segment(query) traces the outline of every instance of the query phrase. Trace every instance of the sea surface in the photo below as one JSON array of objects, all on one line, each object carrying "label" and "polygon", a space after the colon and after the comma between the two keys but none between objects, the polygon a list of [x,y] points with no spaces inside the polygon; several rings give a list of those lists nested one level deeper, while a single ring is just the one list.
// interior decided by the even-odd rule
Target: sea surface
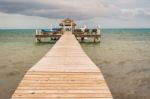
[{"label": "sea surface", "polygon": [[[81,43],[82,48],[84,49],[87,54],[93,61],[101,70],[114,97],[114,99],[150,99],[150,42],[150,29],[102,29],[101,32],[102,36],[101,43]],[[52,43],[35,43],[35,39],[34,37],[35,33],[35,29],[24,29],[26,30],[20,29],[1,29],[0,32],[0,99],[9,99],[13,93],[18,84],[27,70],[29,69],[46,54],[46,52],[50,50],[54,44]]]}]

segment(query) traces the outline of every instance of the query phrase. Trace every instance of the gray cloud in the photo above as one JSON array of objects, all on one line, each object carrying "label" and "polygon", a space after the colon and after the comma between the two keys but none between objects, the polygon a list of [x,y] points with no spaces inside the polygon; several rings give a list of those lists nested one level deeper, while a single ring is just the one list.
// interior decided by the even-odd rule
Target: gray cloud
[{"label": "gray cloud", "polygon": [[145,19],[149,20],[150,18],[150,11],[140,8],[136,8],[132,9],[122,9],[121,12],[121,14],[122,12],[121,17],[126,20],[130,20],[133,19],[131,20],[136,19],[144,19],[145,21]]},{"label": "gray cloud", "polygon": [[12,13],[21,13],[29,10],[34,11],[32,10],[46,9],[56,9],[56,7],[52,5],[50,6],[47,4],[43,4],[38,2],[28,1],[22,1],[18,0],[20,1],[0,1],[0,10],[1,12]]},{"label": "gray cloud", "polygon": [[[36,0],[31,1],[27,0],[26,1],[16,0],[0,0],[0,12],[9,13],[14,13],[26,15],[33,16],[37,16],[50,18],[57,19],[67,17],[73,18],[78,20],[82,20],[89,19],[96,17],[105,17],[111,15],[109,14],[113,14],[110,10],[115,7],[109,4],[104,3],[104,4],[96,0],[91,0],[88,2],[84,0],[83,0],[79,2],[74,1],[70,0],[54,0],[56,1],[50,0],[44,0],[46,1]],[[114,11],[116,11],[115,9]]]},{"label": "gray cloud", "polygon": [[[141,7],[141,9],[148,9],[147,12],[149,9],[149,0],[115,0],[117,1],[109,0],[66,0],[0,0],[0,12],[8,13],[19,14],[30,16],[37,16],[55,19],[61,19],[67,17],[68,17],[79,20],[84,20],[91,19],[99,17],[100,18],[125,18],[121,16],[132,16],[137,17],[133,15],[136,11],[130,10],[136,8]],[[146,13],[145,10],[138,10],[139,15],[137,14],[138,16],[145,17],[143,16],[148,16],[150,15]],[[128,18],[130,17],[125,17]]]}]

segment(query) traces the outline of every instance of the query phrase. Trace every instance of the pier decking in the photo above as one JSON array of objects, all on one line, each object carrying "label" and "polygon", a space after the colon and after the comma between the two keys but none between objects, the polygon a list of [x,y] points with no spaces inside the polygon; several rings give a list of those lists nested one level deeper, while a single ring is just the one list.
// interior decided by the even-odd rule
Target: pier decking
[{"label": "pier decking", "polygon": [[85,53],[82,49],[80,45],[73,34],[70,32],[65,32],[62,36],[56,43],[50,51],[36,64],[27,72],[14,93],[12,97],[12,99],[113,99],[112,95],[101,72],[98,68],[90,59]]}]

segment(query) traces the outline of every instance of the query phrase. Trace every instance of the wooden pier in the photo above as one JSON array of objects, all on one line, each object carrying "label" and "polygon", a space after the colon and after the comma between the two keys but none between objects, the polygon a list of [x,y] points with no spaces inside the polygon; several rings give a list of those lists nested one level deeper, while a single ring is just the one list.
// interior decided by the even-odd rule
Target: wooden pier
[{"label": "wooden pier", "polygon": [[[83,29],[79,28],[76,28],[76,23],[74,22],[75,21],[68,18],[65,19],[58,25],[62,27],[60,28],[54,28],[54,32],[52,27],[49,32],[49,29],[48,31],[43,29],[39,30],[39,29],[36,30],[36,34],[35,36],[36,42],[45,42],[41,40],[45,38],[50,38],[49,41],[49,42],[58,40],[60,38],[64,31],[69,31],[73,33],[77,39],[78,40],[82,42],[84,42],[86,37],[87,40],[87,38],[90,39],[92,38],[93,40],[93,42],[100,42],[101,35],[100,31],[100,27],[98,27],[94,29],[82,28]],[[91,42],[90,40],[87,42]]]},{"label": "wooden pier", "polygon": [[65,32],[48,53],[37,63],[27,72],[17,88],[14,93],[11,99],[113,99],[112,95],[109,89],[101,71],[100,70],[90,59],[85,53],[76,39],[74,35],[70,32]]},{"label": "wooden pier", "polygon": [[62,35],[63,34],[37,34],[36,36],[35,34],[36,40],[36,42],[43,42],[42,39],[43,38],[50,38],[50,41],[56,40],[55,41],[59,39]]},{"label": "wooden pier", "polygon": [[50,41],[54,41],[55,39],[55,41],[59,39],[62,35],[63,34],[61,30],[57,30],[57,32],[55,31],[56,32],[48,31],[44,32],[44,31],[37,29],[36,31],[36,35],[35,36],[36,42],[43,42],[42,39],[45,38],[43,39],[48,38],[50,38],[49,42]]}]

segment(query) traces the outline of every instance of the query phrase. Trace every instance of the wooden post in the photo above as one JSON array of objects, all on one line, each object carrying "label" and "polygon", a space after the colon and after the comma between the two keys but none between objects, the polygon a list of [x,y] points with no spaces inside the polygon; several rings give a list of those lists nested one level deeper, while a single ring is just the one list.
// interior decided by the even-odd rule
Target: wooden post
[{"label": "wooden post", "polygon": [[36,29],[36,36],[38,33],[38,29]]},{"label": "wooden post", "polygon": [[84,36],[81,36],[81,41],[84,41]]},{"label": "wooden post", "polygon": [[65,25],[63,21],[63,34],[65,30]]},{"label": "wooden post", "polygon": [[[36,35],[38,35],[38,29],[36,29]],[[36,44],[38,41],[36,36],[35,39]]]},{"label": "wooden post", "polygon": [[73,31],[72,23],[71,21],[71,33],[73,33],[73,32],[72,29]]},{"label": "wooden post", "polygon": [[94,35],[94,44],[96,41],[96,39]]},{"label": "wooden post", "polygon": [[100,25],[98,25],[97,28],[97,34],[101,35],[99,34],[101,34],[100,28]]}]

